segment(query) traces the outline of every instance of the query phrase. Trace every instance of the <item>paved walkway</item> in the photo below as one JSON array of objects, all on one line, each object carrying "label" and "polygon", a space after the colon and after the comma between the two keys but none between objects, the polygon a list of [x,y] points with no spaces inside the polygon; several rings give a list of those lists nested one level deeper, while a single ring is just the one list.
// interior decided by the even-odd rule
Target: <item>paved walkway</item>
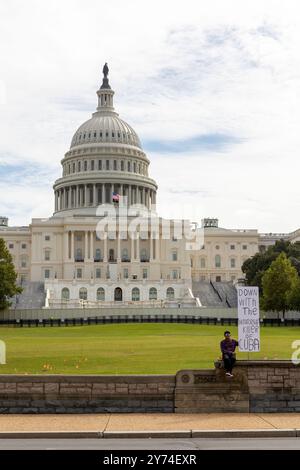
[{"label": "paved walkway", "polygon": [[267,414],[248,414],[244,413],[224,414],[166,414],[162,413],[152,414],[108,414],[64,415],[0,415],[0,432],[37,432],[88,431],[101,432],[118,431],[122,432],[127,431],[179,431],[202,430],[255,430],[300,429],[300,414]]}]

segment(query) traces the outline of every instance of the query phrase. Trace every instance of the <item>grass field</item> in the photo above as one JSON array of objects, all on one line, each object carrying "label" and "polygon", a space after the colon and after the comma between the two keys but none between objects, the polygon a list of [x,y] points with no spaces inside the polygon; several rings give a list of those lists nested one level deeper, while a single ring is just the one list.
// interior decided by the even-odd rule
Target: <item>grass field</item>
[{"label": "grass field", "polygon": [[[7,350],[7,365],[0,365],[0,374],[44,374],[165,374],[172,374],[181,369],[188,368],[212,368],[214,360],[220,356],[219,343],[223,336],[224,326],[213,326],[178,324],[117,324],[78,327],[44,328],[0,328],[0,338],[6,342]],[[261,329],[261,339],[262,349],[260,353],[250,353],[250,359],[290,359],[292,354],[291,343],[296,339],[300,339],[300,327],[266,327]],[[229,327],[233,337],[237,337],[237,327]],[[247,353],[238,353],[238,359],[248,359]]]}]

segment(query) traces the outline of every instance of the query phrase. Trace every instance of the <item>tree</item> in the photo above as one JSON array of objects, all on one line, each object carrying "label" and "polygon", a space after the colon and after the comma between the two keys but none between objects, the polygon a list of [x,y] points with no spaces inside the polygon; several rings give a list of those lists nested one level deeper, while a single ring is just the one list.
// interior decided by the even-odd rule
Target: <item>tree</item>
[{"label": "tree", "polygon": [[288,300],[290,305],[290,309],[293,310],[300,311],[300,278],[298,278],[297,281],[289,295],[289,299]]},{"label": "tree", "polygon": [[262,284],[263,294],[261,302],[263,310],[268,311],[282,312],[284,318],[286,310],[291,309],[291,300],[292,294],[299,280],[298,274],[285,253],[281,252],[266,271],[262,278]]},{"label": "tree", "polygon": [[279,254],[283,252],[291,262],[296,269],[299,276],[300,276],[300,242],[292,243],[283,239],[277,241],[264,252],[257,253],[252,257],[245,261],[242,266],[242,270],[245,274],[247,285],[255,285],[259,287],[261,294],[262,292],[262,277],[273,261],[277,258]]},{"label": "tree", "polygon": [[11,305],[10,298],[15,295],[22,292],[22,288],[16,285],[17,276],[12,259],[11,255],[8,250],[4,241],[1,237],[0,240],[0,310],[7,308]]}]

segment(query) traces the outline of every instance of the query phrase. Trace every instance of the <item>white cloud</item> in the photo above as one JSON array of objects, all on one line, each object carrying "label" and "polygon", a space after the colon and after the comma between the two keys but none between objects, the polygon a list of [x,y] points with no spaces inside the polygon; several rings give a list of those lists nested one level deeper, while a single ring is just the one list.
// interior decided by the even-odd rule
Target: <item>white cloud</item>
[{"label": "white cloud", "polygon": [[[300,136],[299,131],[300,113],[299,2],[278,0],[243,2],[239,0],[182,1],[176,0],[128,1],[53,1],[49,2],[12,0],[0,4],[0,83],[5,99],[0,99],[0,161],[15,165],[28,164],[44,166],[46,172],[55,173],[77,127],[90,116],[96,105],[96,90],[100,83],[102,66],[105,61],[109,62],[111,83],[116,92],[115,104],[122,117],[134,126],[142,140],[186,139],[208,134],[223,134],[242,139],[240,143],[216,151],[176,154],[149,154],[151,174],[159,184],[159,209],[162,215],[169,216],[174,207],[184,206],[185,214],[197,203],[198,213],[219,217],[222,226],[257,228],[262,231],[290,231],[300,226],[298,185]],[[34,179],[26,177],[20,186],[0,186],[0,213],[9,216],[14,223],[29,223],[31,215],[48,217],[53,211],[52,188],[34,189]],[[195,189],[195,196],[186,190]]]}]

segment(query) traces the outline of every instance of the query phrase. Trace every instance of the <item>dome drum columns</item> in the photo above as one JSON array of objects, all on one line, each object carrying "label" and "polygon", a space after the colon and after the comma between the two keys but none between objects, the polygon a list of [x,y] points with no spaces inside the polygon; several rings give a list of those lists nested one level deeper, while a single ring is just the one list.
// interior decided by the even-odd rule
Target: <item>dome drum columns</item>
[{"label": "dome drum columns", "polygon": [[146,187],[135,185],[131,185],[115,183],[93,183],[87,184],[71,185],[55,190],[55,212],[76,208],[93,207],[106,203],[112,203],[112,194],[115,190],[120,196],[126,196],[128,206],[135,204],[144,204],[149,210],[156,202],[156,191]]}]

